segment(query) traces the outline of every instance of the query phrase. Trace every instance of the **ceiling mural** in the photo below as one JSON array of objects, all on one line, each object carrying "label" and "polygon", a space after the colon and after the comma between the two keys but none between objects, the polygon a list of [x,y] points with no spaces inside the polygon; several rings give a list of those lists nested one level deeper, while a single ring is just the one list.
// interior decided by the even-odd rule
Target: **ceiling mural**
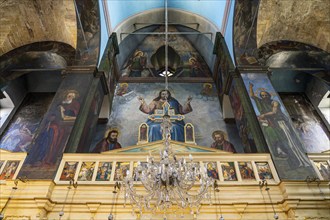
[{"label": "ceiling mural", "polygon": [[[163,36],[156,34],[146,36],[143,41],[128,58],[121,68],[121,75],[123,78],[128,77],[159,77],[164,76],[163,72],[165,69],[165,45],[164,47],[165,35]],[[168,37],[168,68],[171,73],[173,78],[184,77],[210,77],[211,73],[207,65],[204,60],[188,40],[183,35],[169,34]],[[169,32],[179,32],[176,28],[172,26],[169,27]],[[154,31],[157,32],[164,32],[164,27],[160,27]]]}]

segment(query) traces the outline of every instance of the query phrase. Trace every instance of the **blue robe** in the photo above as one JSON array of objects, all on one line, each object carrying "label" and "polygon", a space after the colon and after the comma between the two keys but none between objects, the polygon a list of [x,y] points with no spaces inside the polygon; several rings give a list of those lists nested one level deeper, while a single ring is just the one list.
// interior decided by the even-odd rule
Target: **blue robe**
[{"label": "blue robe", "polygon": [[[161,140],[163,139],[161,128],[161,122],[156,122],[150,119],[149,119],[145,122],[148,124],[149,128],[148,137],[148,141],[151,142]],[[171,139],[174,140],[178,141],[183,142],[185,141],[184,136],[184,128],[185,124],[183,120],[180,121],[176,120],[175,121],[171,121],[172,125],[171,135]],[[176,115],[177,114],[184,114],[188,113],[192,111],[190,105],[184,110],[182,106],[176,99],[172,98],[168,101],[171,109],[174,109]],[[148,112],[143,111],[142,106],[140,108],[141,112],[142,111],[149,114],[150,115],[154,114],[154,110],[159,108],[152,109]],[[153,101],[156,102],[158,101]]]}]

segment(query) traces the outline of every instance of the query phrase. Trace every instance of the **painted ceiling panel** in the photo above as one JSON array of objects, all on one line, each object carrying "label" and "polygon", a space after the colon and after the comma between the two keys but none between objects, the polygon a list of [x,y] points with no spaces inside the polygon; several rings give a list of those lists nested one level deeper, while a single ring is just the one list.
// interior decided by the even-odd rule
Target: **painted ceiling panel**
[{"label": "painted ceiling panel", "polygon": [[[222,23],[223,18],[226,4],[227,0],[168,0],[168,8],[178,9],[190,12],[204,17],[209,20],[220,28]],[[126,19],[131,16],[142,12],[148,10],[159,8],[164,8],[164,0],[107,0],[108,8],[110,17],[111,25],[113,29],[119,24]]]}]

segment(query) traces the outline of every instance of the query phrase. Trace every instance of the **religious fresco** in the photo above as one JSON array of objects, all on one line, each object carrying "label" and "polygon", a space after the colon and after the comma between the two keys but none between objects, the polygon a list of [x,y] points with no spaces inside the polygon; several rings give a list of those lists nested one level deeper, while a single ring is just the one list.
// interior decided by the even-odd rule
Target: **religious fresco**
[{"label": "religious fresco", "polygon": [[65,162],[65,164],[62,171],[60,178],[61,181],[68,181],[73,180],[73,179],[75,175],[76,170],[78,163],[79,162]]},{"label": "religious fresco", "polygon": [[304,94],[279,94],[282,100],[284,105],[290,116],[294,126],[304,144],[306,148],[307,153],[320,153],[324,151],[330,150],[330,135],[325,125],[313,106]]},{"label": "religious fresco", "polygon": [[[121,77],[161,77],[159,72],[166,65],[159,60],[164,60],[165,47],[164,46],[164,36],[156,35],[148,35],[143,41],[128,58],[121,68]],[[169,69],[172,71],[174,78],[179,77],[210,77],[211,73],[206,63],[189,41],[184,36],[172,34],[168,36]],[[169,26],[169,32],[179,32],[174,26]],[[154,31],[157,32],[164,32],[164,27],[160,27]]]},{"label": "religious fresco", "polygon": [[222,162],[221,164],[222,172],[224,179],[224,181],[237,181],[237,177],[235,169],[234,162]]},{"label": "religious fresco", "polygon": [[240,138],[241,136],[242,143],[244,147],[244,152],[247,153],[255,153],[257,152],[253,138],[249,128],[245,114],[245,112],[238,93],[236,89],[236,84],[234,81],[229,92],[229,97],[231,105],[233,110],[237,128],[238,128],[239,134]]},{"label": "religious fresco", "polygon": [[80,21],[77,26],[77,38],[76,57],[76,61],[75,65],[97,65],[98,60],[99,56],[100,34],[101,30],[100,29],[99,2],[98,1],[82,0],[76,0],[75,3],[77,15]]},{"label": "religious fresco", "polygon": [[125,177],[126,177],[128,173],[127,171],[131,170],[130,169],[130,162],[116,162],[116,164],[114,174],[114,181],[123,181]]},{"label": "religious fresco", "polygon": [[16,171],[18,167],[20,161],[7,161],[7,162],[0,175],[0,180],[7,179],[12,179],[15,174]]},{"label": "religious fresco", "polygon": [[111,176],[112,168],[112,162],[100,162],[98,166],[98,169],[96,177],[96,181],[109,181]]},{"label": "religious fresco", "polygon": [[317,168],[323,179],[324,180],[330,180],[330,167],[328,162],[326,161],[314,161],[314,163]]},{"label": "religious fresco", "polygon": [[36,133],[40,123],[50,104],[54,96],[54,93],[28,93],[26,97],[9,124],[0,139],[0,148],[3,149],[15,152],[26,152],[30,151],[32,141]]},{"label": "religious fresco", "polygon": [[88,90],[84,89],[89,87],[90,81],[93,76],[85,74],[69,74],[62,82],[47,112],[41,122],[37,134],[33,140],[33,144],[29,153],[19,174],[19,175],[29,177],[27,178],[49,179],[53,178],[61,159],[62,154],[67,143],[76,119],[80,111],[82,102]]},{"label": "religious fresco", "polygon": [[242,180],[245,181],[251,180],[255,180],[255,177],[253,169],[251,162],[238,162],[238,164]]},{"label": "religious fresco", "polygon": [[251,66],[259,65],[257,58],[258,52],[257,47],[256,34],[257,30],[256,14],[258,11],[259,0],[252,0],[248,1],[244,0],[237,0],[235,3],[234,19],[233,36],[234,36],[233,41],[235,58],[237,65],[253,65]]},{"label": "religious fresco", "polygon": [[105,51],[99,65],[98,70],[104,72],[108,86],[110,95],[114,93],[115,87],[115,85],[119,77],[118,73],[117,72],[118,67],[115,65],[117,65],[116,56],[119,52],[116,34],[114,32],[110,37],[107,44]]},{"label": "religious fresco", "polygon": [[94,168],[95,170],[95,162],[83,162],[80,169],[78,176],[78,181],[91,181],[93,176]]},{"label": "religious fresco", "polygon": [[[173,116],[171,139],[182,142],[185,142],[184,130],[184,126],[189,123],[194,126],[195,140],[196,144],[202,146],[211,146],[215,141],[212,137],[213,131],[221,130],[225,134],[226,140],[232,144],[235,152],[243,152],[241,141],[238,135],[237,129],[234,124],[227,124],[223,121],[218,99],[208,97],[200,94],[205,88],[205,83],[199,83],[189,84],[177,83],[169,85],[169,92],[163,91],[164,85],[161,83],[154,83],[150,84],[144,83],[131,83],[126,85],[129,91],[123,95],[116,95],[114,99],[113,110],[106,128],[97,132],[91,148],[91,152],[99,142],[103,139],[106,134],[108,129],[117,129],[120,133],[117,140],[123,148],[138,144],[138,139],[139,129],[142,123],[146,123],[149,126],[148,137],[149,142],[162,140],[162,136],[160,128],[162,117],[160,117],[163,111],[162,102],[162,96],[168,96],[169,106],[164,106],[165,110],[169,110],[169,114]],[[122,85],[117,85],[116,94],[122,89]],[[215,93],[215,87],[213,84],[211,93]]]},{"label": "religious fresco", "polygon": [[280,98],[271,84],[267,74],[259,74],[249,73],[247,74],[242,74],[243,81],[250,96],[252,104],[261,128],[278,171],[279,175],[283,178],[297,179],[304,178],[308,175],[313,175],[314,171],[312,170],[310,162],[306,154],[306,150],[295,131],[289,115],[286,110]]},{"label": "religious fresco", "polygon": [[234,71],[234,65],[229,52],[228,49],[227,45],[224,38],[222,37],[220,33],[217,33],[216,37],[215,46],[213,53],[217,55],[217,59],[214,71],[215,75],[213,77],[216,85],[218,89],[218,92],[222,100],[222,97],[225,92],[227,85],[229,81],[230,71]]},{"label": "religious fresco", "polygon": [[217,166],[217,162],[209,162],[205,163],[205,166],[207,170],[207,173],[208,177],[211,177],[216,180],[219,180],[219,174]]},{"label": "religious fresco", "polygon": [[83,131],[79,142],[78,147],[76,152],[88,152],[89,150],[89,146],[92,141],[93,137],[93,135],[95,132],[97,123],[103,100],[103,96],[104,98],[102,87],[100,81],[99,81],[94,95],[92,101],[91,99],[89,110]]},{"label": "religious fresco", "polygon": [[256,164],[258,172],[259,178],[262,180],[266,179],[270,180],[268,179],[273,179],[273,176],[270,168],[268,163],[266,162],[256,162]]}]

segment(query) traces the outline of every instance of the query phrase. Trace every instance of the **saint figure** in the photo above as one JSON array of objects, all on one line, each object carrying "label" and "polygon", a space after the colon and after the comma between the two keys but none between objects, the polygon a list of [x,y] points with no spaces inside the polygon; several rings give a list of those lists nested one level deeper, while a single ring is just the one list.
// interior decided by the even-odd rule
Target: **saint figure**
[{"label": "saint figure", "polygon": [[96,146],[92,152],[95,153],[97,153],[112,150],[122,148],[120,144],[120,143],[117,142],[118,134],[120,133],[116,130],[114,129],[109,131],[107,137],[102,139]]},{"label": "saint figure", "polygon": [[[142,97],[137,97],[141,104],[139,109],[143,112],[150,115],[155,114],[159,110],[163,110],[163,106],[167,100],[171,110],[176,114],[182,114],[180,115],[186,114],[192,111],[192,108],[190,104],[192,97],[188,96],[187,100],[183,106],[174,98],[171,95],[170,91],[166,90],[161,90],[157,98],[153,99],[153,101],[148,105]],[[154,120],[148,119],[146,123],[149,127],[148,138],[150,142],[164,139],[163,138],[161,127],[161,122],[156,121]],[[185,124],[183,120],[171,120],[172,125],[171,132],[171,139],[174,140],[184,142],[184,126]]]},{"label": "saint figure", "polygon": [[212,137],[214,140],[215,141],[211,144],[211,148],[213,148],[225,151],[236,153],[234,146],[230,142],[225,139],[225,134],[224,132],[220,130],[217,130],[212,133]]}]

